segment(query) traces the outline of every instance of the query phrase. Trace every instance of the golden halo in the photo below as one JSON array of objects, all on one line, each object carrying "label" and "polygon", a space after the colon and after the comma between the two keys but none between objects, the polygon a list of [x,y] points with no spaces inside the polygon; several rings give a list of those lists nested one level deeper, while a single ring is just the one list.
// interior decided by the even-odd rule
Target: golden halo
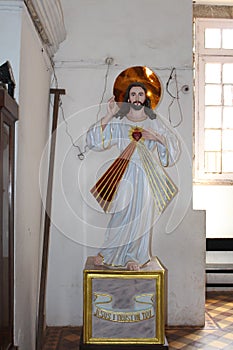
[{"label": "golden halo", "polygon": [[156,74],[149,68],[145,66],[135,66],[126,69],[119,74],[115,81],[113,89],[113,93],[115,97],[116,102],[123,102],[125,93],[128,87],[131,83],[138,82],[142,83],[146,86],[147,90],[147,95],[150,99],[151,103],[151,108],[154,110],[160,101],[162,92],[161,84]]}]

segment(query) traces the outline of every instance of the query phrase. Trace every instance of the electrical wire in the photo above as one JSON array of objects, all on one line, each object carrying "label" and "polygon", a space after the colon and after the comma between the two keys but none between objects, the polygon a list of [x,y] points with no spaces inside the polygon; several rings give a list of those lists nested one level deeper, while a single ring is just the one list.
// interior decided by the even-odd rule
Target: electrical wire
[{"label": "electrical wire", "polygon": [[[176,69],[174,66],[171,70],[171,72],[166,84],[166,91],[172,99],[168,107],[168,114],[169,122],[173,128],[180,126],[183,121],[183,114],[181,106],[180,101],[179,91],[177,78]],[[176,101],[178,108],[180,116],[180,120],[175,124],[173,124],[171,114],[171,108],[175,101]],[[171,93],[170,89],[170,85],[172,80],[176,81],[175,82],[175,92],[176,92],[175,96]]]},{"label": "electrical wire", "polygon": [[[72,146],[78,149],[78,153],[79,152],[77,156],[80,160],[84,160],[85,158],[85,153],[87,153],[90,148],[87,144],[85,145],[83,150],[81,150],[81,147],[75,143],[71,134],[69,130],[69,126],[65,116],[64,108],[63,107],[61,98],[59,95],[59,107],[61,111],[62,118],[65,124],[65,130],[67,135],[69,136]],[[97,120],[98,122],[98,117],[101,110],[101,105],[103,102],[107,87],[108,78],[110,66],[112,64],[112,60],[111,58],[107,58],[106,60],[107,68],[105,75],[104,82],[104,87],[100,102],[99,101],[99,106],[97,114]],[[58,88],[58,81],[54,67],[54,65],[52,65],[53,71],[53,77],[52,84],[55,83],[56,88]]]},{"label": "electrical wire", "polygon": [[98,111],[97,114],[96,119],[98,122],[99,115],[101,110],[101,106],[103,102],[107,87],[108,76],[109,74],[110,65],[112,64],[112,60],[111,58],[107,58],[105,62],[107,63],[107,69],[105,74],[104,83],[104,87],[100,102],[99,103]]},{"label": "electrical wire", "polygon": [[71,134],[69,131],[69,126],[67,121],[65,117],[64,108],[63,109],[61,98],[59,98],[59,107],[61,111],[63,122],[64,120],[65,126],[65,130],[67,135],[69,136],[72,146],[78,149],[78,153],[79,152],[77,156],[80,160],[84,160],[85,158],[85,153],[90,149],[88,145],[86,144],[84,147],[83,151],[82,151],[80,146],[76,144],[75,143]]},{"label": "electrical wire", "polygon": [[[88,149],[90,149],[88,145],[86,144],[84,147],[83,151],[82,151],[80,146],[76,144],[75,143],[71,134],[69,130],[69,126],[65,116],[64,108],[63,108],[61,96],[59,96],[59,108],[61,112],[62,118],[65,124],[65,129],[66,133],[70,139],[71,143],[73,147],[78,149],[78,153],[79,152],[77,156],[80,160],[84,160],[85,158],[85,153],[87,153]],[[58,88],[58,81],[54,67],[54,65],[52,65],[53,71],[53,78],[51,84],[53,84],[54,83],[56,88]],[[50,99],[50,104],[52,105],[51,101]]]}]

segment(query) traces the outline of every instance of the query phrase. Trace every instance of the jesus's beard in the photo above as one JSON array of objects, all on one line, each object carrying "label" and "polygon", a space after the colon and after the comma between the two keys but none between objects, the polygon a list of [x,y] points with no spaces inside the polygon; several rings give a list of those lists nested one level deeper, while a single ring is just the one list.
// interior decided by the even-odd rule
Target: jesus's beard
[{"label": "jesus's beard", "polygon": [[146,104],[139,102],[141,101],[137,102],[139,104],[133,103],[130,104],[130,105],[133,109],[137,111],[141,110],[144,106]]}]

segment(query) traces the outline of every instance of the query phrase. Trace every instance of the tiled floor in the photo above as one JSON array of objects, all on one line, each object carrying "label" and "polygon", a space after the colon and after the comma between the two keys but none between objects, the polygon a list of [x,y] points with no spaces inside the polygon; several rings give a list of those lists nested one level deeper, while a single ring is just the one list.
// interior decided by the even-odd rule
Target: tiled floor
[{"label": "tiled floor", "polygon": [[207,350],[218,350],[222,349],[227,350],[233,350],[233,292],[226,293],[208,293],[206,301],[206,320],[205,327],[201,329],[179,328],[175,329],[169,328],[166,332],[169,344],[169,350],[175,350],[179,349],[188,350],[202,349]]},{"label": "tiled floor", "polygon": [[[207,294],[206,305],[206,322],[204,328],[178,327],[173,327],[166,329],[166,335],[169,345],[169,350],[178,350],[176,349],[189,350],[201,349],[208,350],[233,350],[233,292],[223,293],[212,292]],[[46,341],[43,350],[60,350],[79,349],[79,343],[81,328],[77,327],[49,327],[47,330]]]}]

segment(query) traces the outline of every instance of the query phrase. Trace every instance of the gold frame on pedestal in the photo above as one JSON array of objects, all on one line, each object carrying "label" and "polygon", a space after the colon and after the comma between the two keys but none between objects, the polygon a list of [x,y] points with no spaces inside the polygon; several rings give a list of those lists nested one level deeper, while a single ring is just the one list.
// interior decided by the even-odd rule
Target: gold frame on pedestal
[{"label": "gold frame on pedestal", "polygon": [[[88,266],[84,271],[84,319],[83,336],[84,344],[108,344],[106,345],[115,344],[164,344],[165,340],[165,315],[164,317],[165,309],[165,270],[156,257],[157,264],[160,268],[155,271],[140,271],[112,270],[101,267],[99,268]],[[94,279],[100,279],[105,279],[148,279],[154,281],[156,300],[156,310],[155,315],[156,319],[155,326],[155,337],[151,338],[111,338],[111,334],[109,338],[100,338],[92,336],[93,298],[93,292],[92,283]]]}]

